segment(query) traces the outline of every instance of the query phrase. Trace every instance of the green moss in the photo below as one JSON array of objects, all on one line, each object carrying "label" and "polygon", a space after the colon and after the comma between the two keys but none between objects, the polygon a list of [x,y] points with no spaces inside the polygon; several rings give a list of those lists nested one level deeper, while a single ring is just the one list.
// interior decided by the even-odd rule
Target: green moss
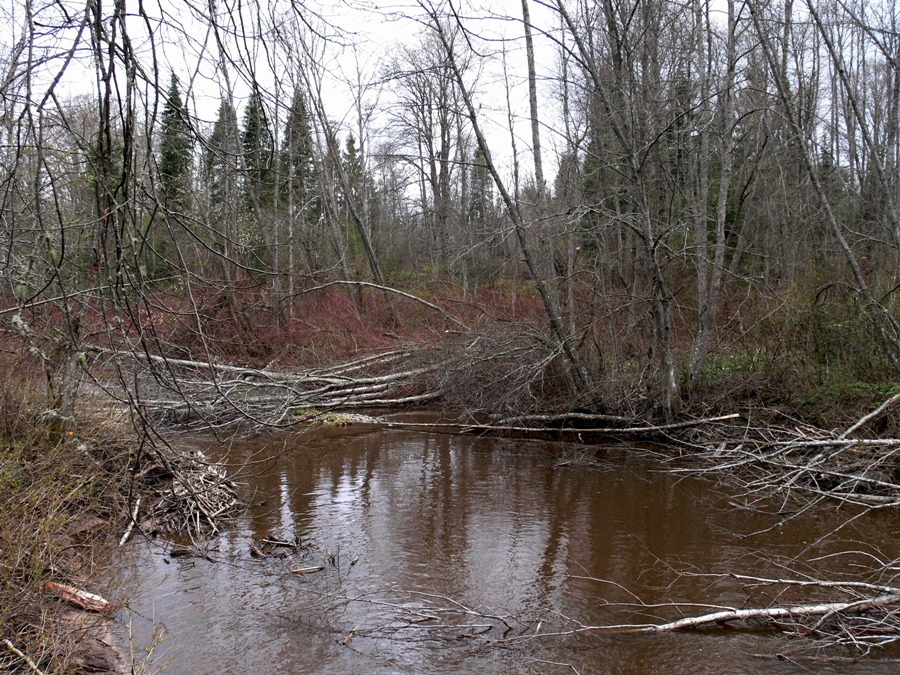
[{"label": "green moss", "polygon": [[358,416],[348,413],[343,413],[324,410],[313,407],[306,408],[295,408],[292,412],[291,420],[291,425],[297,428],[303,428],[319,426],[346,426],[354,422]]}]

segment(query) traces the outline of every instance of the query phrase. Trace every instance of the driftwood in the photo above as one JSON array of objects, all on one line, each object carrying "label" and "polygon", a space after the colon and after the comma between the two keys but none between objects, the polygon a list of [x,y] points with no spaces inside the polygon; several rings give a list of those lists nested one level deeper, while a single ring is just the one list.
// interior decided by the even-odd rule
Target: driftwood
[{"label": "driftwood", "polygon": [[308,567],[304,567],[292,569],[291,571],[293,574],[304,575],[309,573],[313,573],[322,571],[326,568],[323,566],[310,566]]},{"label": "driftwood", "polygon": [[74,605],[86,611],[107,614],[112,613],[112,607],[110,603],[99,595],[95,594],[67,585],[50,581],[46,581],[43,586],[45,590],[69,603]]}]

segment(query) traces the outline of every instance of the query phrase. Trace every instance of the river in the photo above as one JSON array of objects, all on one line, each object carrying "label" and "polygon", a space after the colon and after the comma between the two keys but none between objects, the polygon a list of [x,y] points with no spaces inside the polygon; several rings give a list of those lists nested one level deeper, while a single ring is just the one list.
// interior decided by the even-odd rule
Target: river
[{"label": "river", "polygon": [[[138,542],[129,547],[121,591],[131,602],[119,614],[120,632],[135,651],[135,661],[169,673],[645,673],[797,672],[798,662],[819,671],[845,672],[846,667],[799,660],[811,656],[802,642],[773,627],[715,629],[652,635],[576,632],[584,626],[678,618],[669,608],[647,606],[676,601],[704,603],[688,612],[699,615],[721,605],[742,606],[748,599],[746,583],[721,574],[793,576],[802,558],[823,574],[847,573],[871,562],[870,554],[895,555],[900,525],[895,514],[872,513],[823,543],[817,540],[849,517],[847,511],[829,510],[799,515],[778,528],[776,517],[735,507],[732,495],[709,481],[670,473],[645,449],[616,445],[604,447],[393,430],[353,425],[217,445],[210,438],[186,439],[238,470],[248,508],[225,533],[207,545],[210,559],[171,556],[160,542]],[[886,653],[878,660],[853,666],[857,672],[892,672],[898,653]],[[300,543],[294,548],[264,544],[266,539]],[[297,574],[291,570],[319,567],[323,570]],[[807,599],[829,599],[811,590]],[[796,654],[795,663],[775,657]],[[268,555],[254,558],[253,545]]]}]

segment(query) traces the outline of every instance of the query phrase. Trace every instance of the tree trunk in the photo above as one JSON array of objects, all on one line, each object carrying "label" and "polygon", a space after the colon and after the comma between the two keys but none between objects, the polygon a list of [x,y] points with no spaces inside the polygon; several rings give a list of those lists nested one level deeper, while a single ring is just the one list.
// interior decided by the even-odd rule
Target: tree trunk
[{"label": "tree trunk", "polygon": [[[710,340],[715,328],[721,292],[726,249],[726,224],[728,197],[731,185],[734,147],[733,130],[733,92],[736,64],[736,25],[735,0],[727,0],[728,30],[726,52],[727,63],[726,77],[720,93],[721,103],[719,132],[721,136],[720,162],[721,168],[716,209],[716,226],[714,250],[708,282],[698,286],[698,330],[693,347],[689,372],[690,383],[692,387],[697,384],[707,356]],[[707,264],[705,259],[700,264]]]},{"label": "tree trunk", "polygon": [[448,60],[486,164],[491,175],[512,220],[516,237],[521,249],[531,276],[542,299],[554,339],[573,368],[580,393],[586,393],[592,390],[594,386],[593,380],[578,351],[571,337],[566,334],[558,299],[550,290],[544,272],[527,238],[526,227],[517,203],[511,197],[495,166],[486,140],[478,120],[478,115],[470,94],[465,84],[443,27],[438,17],[432,14],[432,27],[439,37],[447,53]]}]

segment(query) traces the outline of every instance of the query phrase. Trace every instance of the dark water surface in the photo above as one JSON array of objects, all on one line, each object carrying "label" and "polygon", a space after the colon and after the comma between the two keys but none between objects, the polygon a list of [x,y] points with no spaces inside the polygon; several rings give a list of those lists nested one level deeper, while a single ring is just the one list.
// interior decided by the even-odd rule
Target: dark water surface
[{"label": "dark water surface", "polygon": [[[737,509],[709,482],[664,473],[659,462],[628,448],[588,448],[603,464],[589,469],[564,460],[584,448],[544,442],[490,439],[351,426],[288,437],[239,441],[224,450],[207,441],[191,441],[233,464],[250,463],[241,472],[249,508],[231,530],[209,545],[213,562],[196,558],[170,558],[158,543],[132,547],[134,581],[123,589],[132,599],[122,621],[130,621],[132,645],[144,648],[160,635],[151,658],[157,668],[168,662],[165,673],[651,673],[796,672],[798,667],[772,657],[798,648],[777,629],[719,629],[656,635],[568,633],[581,626],[678,618],[669,608],[639,610],[633,603],[689,602],[740,606],[748,598],[741,581],[701,575],[734,572],[772,576],[796,576],[772,563],[802,554],[805,560],[847,549],[859,554],[824,557],[818,564],[826,572],[854,570],[872,553],[896,554],[899,521],[889,513],[866,516],[824,548],[815,541],[850,516],[849,512],[810,513],[760,535],[742,537],[776,522],[767,515]],[[251,557],[251,547],[266,538],[301,541],[298,549],[279,548],[263,560]],[[894,665],[885,662],[832,668],[834,672],[891,672]],[[296,576],[292,568],[325,566],[322,572]],[[804,666],[822,673],[822,663],[804,660]],[[811,590],[808,599],[830,599]],[[699,606],[688,613],[713,611]]]}]

